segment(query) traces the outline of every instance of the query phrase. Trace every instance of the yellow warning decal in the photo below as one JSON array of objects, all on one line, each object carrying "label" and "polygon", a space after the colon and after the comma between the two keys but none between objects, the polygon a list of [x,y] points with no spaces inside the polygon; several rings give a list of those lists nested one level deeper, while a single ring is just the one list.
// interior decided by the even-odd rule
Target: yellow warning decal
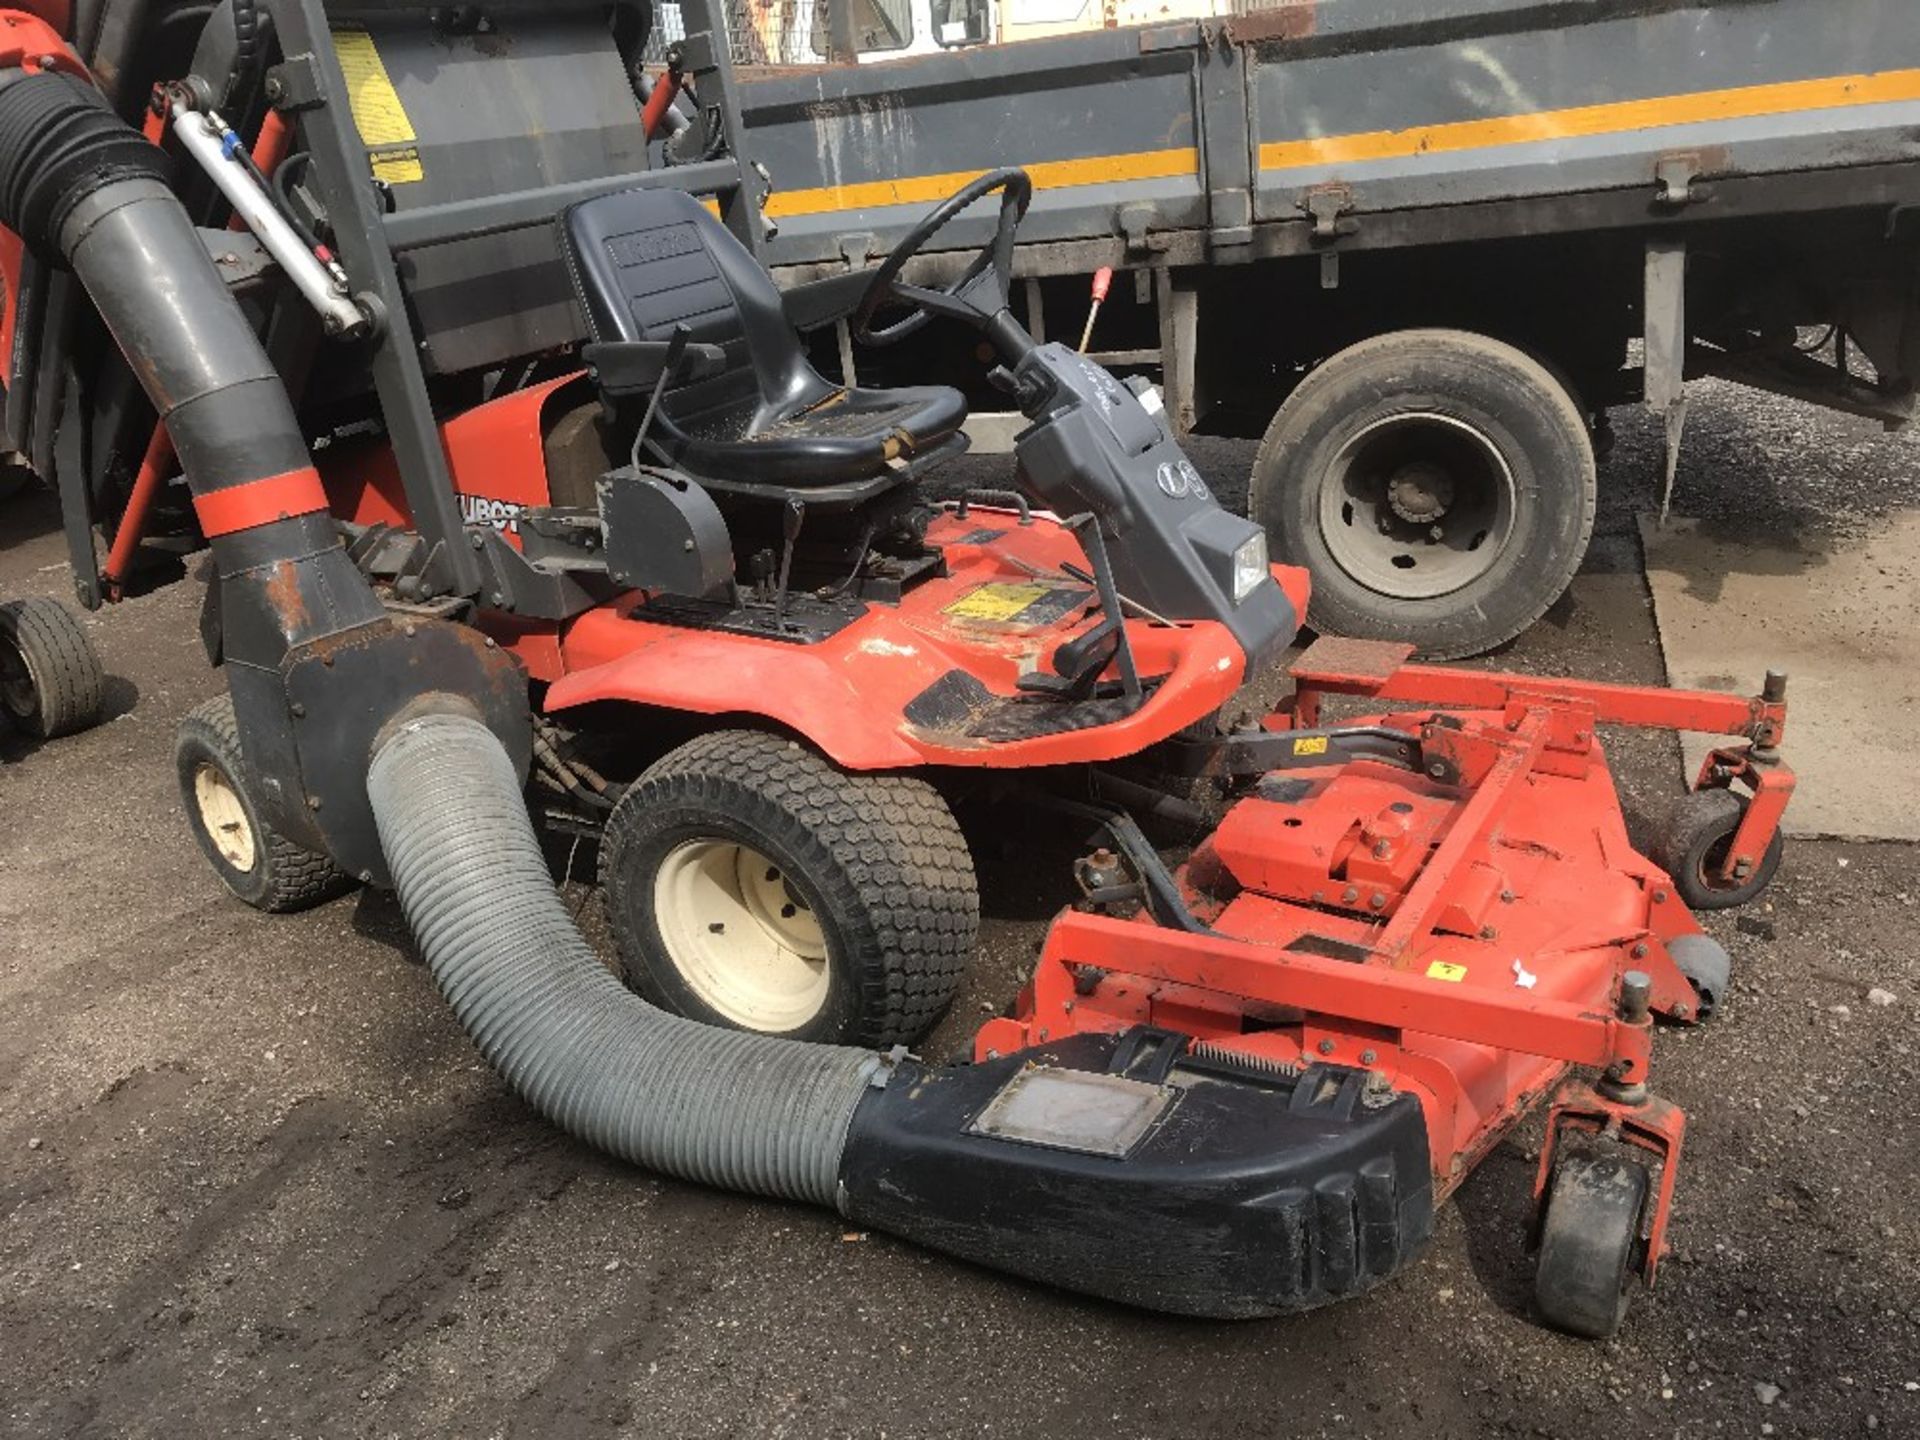
[{"label": "yellow warning decal", "polygon": [[1004,622],[1013,620],[1051,592],[1045,584],[991,582],[980,586],[945,609],[942,613],[963,619]]},{"label": "yellow warning decal", "polygon": [[1292,753],[1295,757],[1326,754],[1328,750],[1328,740],[1326,736],[1295,739],[1292,744]]},{"label": "yellow warning decal", "polygon": [[369,153],[374,179],[391,184],[419,182],[425,178],[418,150],[412,146],[401,149]]},{"label": "yellow warning decal", "polygon": [[349,104],[363,143],[368,146],[374,177],[392,184],[416,182],[424,178],[414,127],[371,36],[362,30],[335,30],[332,36],[347,88]]},{"label": "yellow warning decal", "polygon": [[1463,981],[1468,972],[1466,966],[1447,962],[1435,961],[1430,964],[1426,972],[1428,978],[1455,983]]}]

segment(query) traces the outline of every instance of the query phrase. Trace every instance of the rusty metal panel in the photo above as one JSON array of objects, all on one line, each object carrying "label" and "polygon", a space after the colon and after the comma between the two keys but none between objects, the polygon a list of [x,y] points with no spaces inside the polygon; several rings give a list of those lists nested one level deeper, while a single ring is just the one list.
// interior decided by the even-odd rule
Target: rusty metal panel
[{"label": "rusty metal panel", "polygon": [[1672,208],[1697,198],[1686,181],[1920,159],[1920,7],[1906,0],[1713,0],[1657,7],[1625,0],[1320,0],[1228,22],[1234,37],[1250,47],[1257,220],[1301,219],[1307,192],[1334,183],[1351,189],[1353,214],[1634,187]]},{"label": "rusty metal panel", "polygon": [[[1114,30],[871,63],[740,75],[748,157],[765,164],[775,187],[765,211],[780,227],[765,256],[773,266],[837,261],[885,250],[938,201],[983,170],[1013,163],[1027,167],[1036,183],[1036,196],[1020,237],[1029,244],[1126,237],[1146,261],[1158,232],[1205,228],[1208,216],[1195,105],[1198,26]],[[988,239],[991,217],[984,205],[978,214],[951,225],[938,242],[948,250],[974,249]]]}]

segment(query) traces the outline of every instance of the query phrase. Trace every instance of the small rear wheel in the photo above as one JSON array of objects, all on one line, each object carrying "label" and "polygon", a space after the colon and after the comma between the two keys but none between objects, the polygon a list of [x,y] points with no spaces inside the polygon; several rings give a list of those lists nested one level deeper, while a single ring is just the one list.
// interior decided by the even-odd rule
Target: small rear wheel
[{"label": "small rear wheel", "polygon": [[760,732],[728,731],[702,736],[664,757],[631,786],[609,819],[602,846],[601,881],[625,976],[633,988],[656,1005],[705,1023],[810,1041],[872,1045],[916,1042],[930,1029],[953,997],[971,952],[978,921],[977,886],[964,838],[940,794],[915,778],[849,774],[795,741]]},{"label": "small rear wheel", "polygon": [[181,723],[175,746],[176,769],[184,807],[194,838],[230,892],[249,905],[272,914],[308,909],[349,890],[354,882],[326,856],[307,849],[273,830],[264,817],[254,777],[242,754],[231,698],[222,695],[198,707]]},{"label": "small rear wheel", "polygon": [[1643,1251],[1640,1224],[1650,1185],[1647,1168],[1627,1159],[1601,1156],[1568,1156],[1555,1165],[1546,1202],[1535,1273],[1535,1305],[1549,1325],[1575,1335],[1597,1339],[1613,1336],[1625,1319]]},{"label": "small rear wheel", "polygon": [[1772,880],[1783,855],[1783,837],[1777,830],[1757,866],[1747,876],[1728,881],[1719,874],[1750,801],[1728,789],[1714,788],[1689,792],[1674,804],[1653,847],[1653,858],[1669,873],[1681,898],[1694,910],[1740,907],[1756,898]]},{"label": "small rear wheel", "polygon": [[11,724],[35,739],[50,739],[74,733],[96,724],[101,713],[104,671],[86,632],[66,607],[51,599],[33,597],[0,605],[0,710]]}]

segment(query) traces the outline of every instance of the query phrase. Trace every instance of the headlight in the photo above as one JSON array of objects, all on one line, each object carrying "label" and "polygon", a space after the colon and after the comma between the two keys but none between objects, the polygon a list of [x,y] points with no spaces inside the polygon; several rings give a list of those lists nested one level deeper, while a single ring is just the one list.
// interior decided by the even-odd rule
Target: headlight
[{"label": "headlight", "polygon": [[1232,601],[1236,605],[1240,604],[1257,589],[1261,582],[1270,578],[1267,537],[1262,530],[1240,545],[1233,553]]}]

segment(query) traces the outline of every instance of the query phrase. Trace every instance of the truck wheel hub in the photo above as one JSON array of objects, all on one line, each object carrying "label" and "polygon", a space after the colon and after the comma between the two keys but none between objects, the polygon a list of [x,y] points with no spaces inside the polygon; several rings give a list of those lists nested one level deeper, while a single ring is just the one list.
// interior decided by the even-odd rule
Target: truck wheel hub
[{"label": "truck wheel hub", "polygon": [[1444,468],[1431,462],[1415,461],[1401,467],[1388,482],[1387,493],[1390,507],[1396,516],[1411,524],[1433,524],[1447,513],[1454,496],[1454,481]]},{"label": "truck wheel hub", "polygon": [[1477,425],[1452,415],[1421,411],[1387,415],[1368,424],[1346,441],[1321,477],[1317,504],[1322,538],[1332,561],[1358,584],[1393,599],[1426,600],[1458,591],[1489,574],[1505,549],[1514,527],[1518,487],[1499,445]]}]

